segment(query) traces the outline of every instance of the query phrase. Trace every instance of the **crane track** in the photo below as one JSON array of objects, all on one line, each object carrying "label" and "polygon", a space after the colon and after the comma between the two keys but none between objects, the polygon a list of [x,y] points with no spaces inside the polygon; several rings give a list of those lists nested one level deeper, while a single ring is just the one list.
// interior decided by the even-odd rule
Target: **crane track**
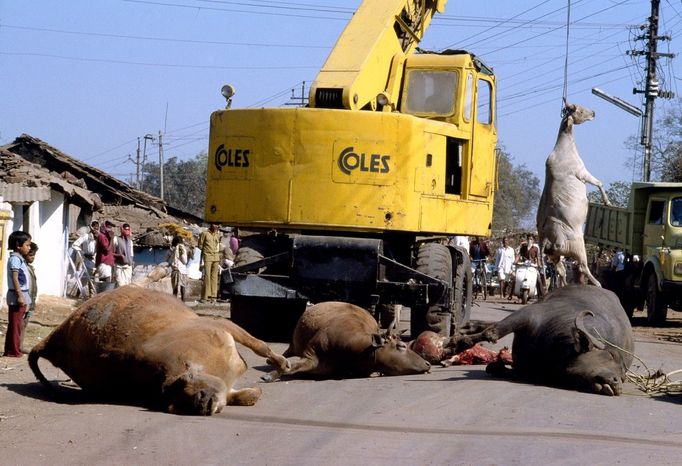
[{"label": "crane track", "polygon": [[663,440],[659,439],[624,435],[611,435],[586,431],[569,431],[538,429],[518,429],[508,428],[503,430],[497,429],[469,429],[416,427],[359,424],[342,422],[320,421],[272,416],[266,416],[235,414],[230,414],[229,419],[270,425],[274,424],[318,428],[336,429],[352,431],[385,432],[411,434],[463,436],[481,437],[549,439],[562,440],[573,440],[583,442],[636,445],[642,446],[671,448],[682,450],[682,441],[678,439]]}]

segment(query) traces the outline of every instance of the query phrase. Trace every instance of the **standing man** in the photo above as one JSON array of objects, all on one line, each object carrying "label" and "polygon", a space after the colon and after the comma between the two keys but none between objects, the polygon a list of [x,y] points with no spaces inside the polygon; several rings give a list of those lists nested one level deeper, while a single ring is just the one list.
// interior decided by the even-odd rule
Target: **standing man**
[{"label": "standing man", "polygon": [[515,252],[513,248],[508,245],[508,241],[506,237],[503,237],[501,247],[497,249],[495,259],[495,264],[497,271],[500,285],[501,295],[503,298],[505,295],[507,282],[507,278],[511,275],[512,268],[515,258]]},{"label": "standing man", "polygon": [[97,239],[100,227],[98,221],[95,220],[90,223],[90,231],[76,239],[72,245],[72,249],[81,253],[83,264],[88,274],[88,285],[89,297],[95,294],[93,281],[96,269],[95,260]]},{"label": "standing man", "polygon": [[489,250],[485,241],[480,239],[480,237],[476,236],[475,239],[470,242],[469,249],[469,254],[472,261],[485,261],[490,254]]},{"label": "standing man", "polygon": [[540,257],[540,248],[535,242],[535,237],[532,233],[527,235],[528,253],[528,257],[532,265],[537,266],[537,280],[536,285],[538,296],[538,298],[542,298],[545,293],[545,280],[544,265]]},{"label": "standing man", "polygon": [[183,243],[183,239],[180,235],[176,235],[172,240],[171,247],[167,256],[166,261],[171,266],[171,282],[173,295],[177,296],[179,291],[181,300],[184,302],[186,297],[185,292],[187,284],[187,270],[186,265],[188,261],[188,256],[186,248]]},{"label": "standing man", "polygon": [[202,298],[199,302],[216,301],[218,292],[219,266],[221,253],[220,246],[222,234],[219,230],[219,225],[215,223],[211,223],[208,230],[201,233],[198,243],[198,247],[201,251],[200,260],[200,267],[203,266],[203,275]]},{"label": "standing man", "polygon": [[117,287],[128,285],[132,282],[133,260],[133,247],[131,227],[128,223],[123,223],[120,229],[120,236],[114,238],[115,279]]},{"label": "standing man", "polygon": [[111,222],[107,220],[100,228],[100,232],[97,237],[96,246],[96,255],[95,260],[97,271],[100,281],[106,282],[110,282],[114,279],[112,278],[114,263],[113,240],[113,228],[116,226]]},{"label": "standing man", "polygon": [[611,262],[611,269],[613,278],[613,282],[615,289],[619,291],[623,289],[624,284],[625,280],[625,253],[620,247],[616,247],[614,255]]}]

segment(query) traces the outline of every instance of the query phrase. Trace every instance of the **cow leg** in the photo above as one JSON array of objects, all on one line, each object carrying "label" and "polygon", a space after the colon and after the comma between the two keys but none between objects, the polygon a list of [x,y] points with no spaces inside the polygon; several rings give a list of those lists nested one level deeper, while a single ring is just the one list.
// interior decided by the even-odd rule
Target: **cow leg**
[{"label": "cow leg", "polygon": [[447,355],[452,353],[456,354],[472,347],[477,343],[484,341],[492,342],[496,342],[499,337],[497,330],[497,324],[492,324],[484,330],[478,333],[470,334],[457,334],[452,336],[444,345]]},{"label": "cow leg", "polygon": [[601,287],[600,283],[591,273],[588,266],[585,246],[584,244],[584,240],[582,237],[575,240],[572,245],[572,250],[575,251],[575,256],[579,262],[579,269],[582,275],[587,277],[589,282],[596,286]]},{"label": "cow leg", "polygon": [[604,190],[602,182],[593,176],[585,169],[580,173],[576,176],[584,183],[588,183],[598,188],[601,194],[602,200],[605,205],[612,206],[608,198],[606,191]]},{"label": "cow leg", "polygon": [[288,368],[281,370],[275,370],[261,377],[261,380],[265,382],[271,382],[279,379],[281,375],[285,374],[288,375],[297,373],[314,372],[320,374],[325,371],[320,371],[320,363],[318,357],[314,354],[307,354],[300,358],[292,364],[291,359],[287,360]]},{"label": "cow leg", "polygon": [[250,388],[245,388],[238,390],[231,390],[226,399],[226,404],[236,406],[253,406],[258,401],[262,394],[262,390],[258,387],[254,387]]},{"label": "cow leg", "polygon": [[226,320],[220,320],[221,324],[225,327],[226,331],[232,335],[235,341],[249,348],[255,353],[267,359],[268,363],[276,367],[279,371],[283,372],[287,370],[289,364],[286,358],[272,351],[272,349],[263,341],[254,337],[244,329],[230,321]]}]

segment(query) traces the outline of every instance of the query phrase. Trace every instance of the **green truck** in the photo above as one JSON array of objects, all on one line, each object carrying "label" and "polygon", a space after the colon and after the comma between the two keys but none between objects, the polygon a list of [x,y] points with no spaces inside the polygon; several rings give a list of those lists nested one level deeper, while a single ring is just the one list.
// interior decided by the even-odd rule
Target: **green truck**
[{"label": "green truck", "polygon": [[585,241],[602,247],[621,248],[626,254],[626,269],[620,274],[607,274],[610,278],[603,284],[617,293],[625,310],[631,318],[635,308],[642,310],[646,304],[648,322],[657,325],[665,322],[668,308],[682,312],[682,183],[636,182],[632,184],[628,208],[619,208],[590,202],[585,230]]}]

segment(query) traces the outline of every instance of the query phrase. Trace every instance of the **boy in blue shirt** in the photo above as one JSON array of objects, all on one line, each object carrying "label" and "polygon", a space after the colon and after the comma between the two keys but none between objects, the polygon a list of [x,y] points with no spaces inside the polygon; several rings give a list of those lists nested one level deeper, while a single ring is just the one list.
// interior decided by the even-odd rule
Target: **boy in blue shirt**
[{"label": "boy in blue shirt", "polygon": [[29,294],[29,272],[25,258],[29,253],[31,246],[31,237],[28,233],[21,231],[15,231],[8,237],[8,245],[13,251],[7,260],[8,289],[7,293],[8,315],[8,325],[4,351],[4,357],[23,357],[20,347],[23,317],[31,300]]}]

